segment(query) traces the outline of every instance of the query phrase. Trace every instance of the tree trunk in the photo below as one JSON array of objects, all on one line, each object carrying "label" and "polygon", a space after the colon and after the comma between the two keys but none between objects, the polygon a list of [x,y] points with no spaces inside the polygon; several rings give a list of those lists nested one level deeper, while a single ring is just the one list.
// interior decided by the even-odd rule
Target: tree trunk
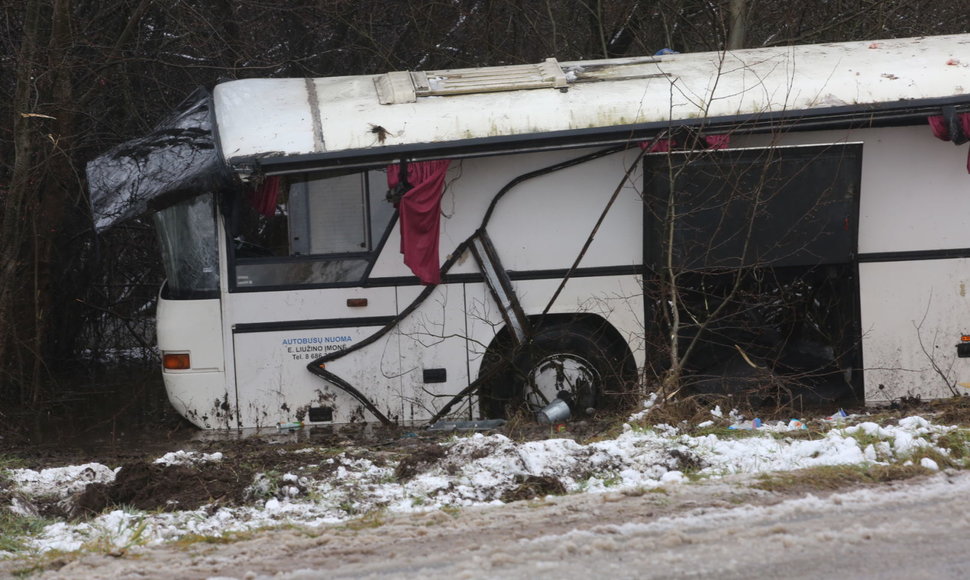
[{"label": "tree trunk", "polygon": [[0,398],[22,405],[37,404],[42,398],[47,375],[44,361],[52,310],[54,306],[52,281],[58,259],[57,247],[67,209],[75,205],[74,194],[79,191],[79,184],[70,159],[74,120],[74,110],[70,56],[72,44],[70,0],[30,0],[26,6],[20,53],[16,62],[16,85],[13,102],[13,158],[11,181],[4,203],[2,225],[0,229],[0,389]]},{"label": "tree trunk", "polygon": [[727,50],[736,50],[744,48],[746,37],[748,7],[746,0],[730,0],[729,11],[729,26],[728,37],[726,47]]},{"label": "tree trunk", "polygon": [[30,0],[26,5],[21,47],[16,59],[16,85],[11,109],[13,114],[13,160],[10,185],[4,200],[2,225],[0,229],[0,384],[3,397],[21,403],[27,403],[26,392],[20,388],[30,350],[25,341],[30,320],[24,309],[25,275],[24,261],[30,254],[30,242],[27,224],[32,186],[37,177],[37,144],[33,134],[38,123],[44,122],[41,118],[32,116],[30,105],[33,101],[33,82],[42,36],[40,0]]}]

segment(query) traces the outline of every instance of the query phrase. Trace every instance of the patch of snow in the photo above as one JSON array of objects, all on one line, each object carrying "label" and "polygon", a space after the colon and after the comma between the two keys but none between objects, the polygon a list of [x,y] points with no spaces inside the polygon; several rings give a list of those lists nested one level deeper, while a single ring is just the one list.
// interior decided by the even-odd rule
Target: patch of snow
[{"label": "patch of snow", "polygon": [[223,460],[223,455],[220,451],[209,454],[192,451],[179,450],[174,452],[168,452],[161,457],[154,460],[154,464],[170,465],[191,464],[195,464],[211,462],[217,462]]},{"label": "patch of snow", "polygon": [[6,472],[16,491],[22,495],[32,497],[52,497],[65,498],[75,493],[82,492],[90,483],[109,483],[114,481],[117,471],[98,463],[88,463],[83,465],[49,468],[38,471],[27,469],[13,469]]},{"label": "patch of snow", "polygon": [[656,404],[658,396],[657,392],[653,392],[644,400],[642,410],[639,411],[630,416],[627,420],[629,422],[638,422],[645,418]]}]

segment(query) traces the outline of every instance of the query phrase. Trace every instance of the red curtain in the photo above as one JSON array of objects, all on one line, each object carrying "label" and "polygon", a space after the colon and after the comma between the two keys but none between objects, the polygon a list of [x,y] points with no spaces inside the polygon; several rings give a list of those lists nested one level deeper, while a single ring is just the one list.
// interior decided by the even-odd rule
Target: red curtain
[{"label": "red curtain", "polygon": [[[399,211],[401,238],[401,252],[404,256],[404,262],[424,284],[440,284],[439,247],[440,217],[440,202],[444,189],[444,180],[449,164],[449,160],[408,163],[406,182],[412,186],[402,197],[396,206]],[[400,166],[395,164],[387,167],[388,188],[393,191],[399,183],[401,176]]]},{"label": "red curtain", "polygon": [[[668,152],[674,149],[679,145],[676,140],[664,139],[659,139],[651,145],[651,141],[646,141],[640,142],[640,149],[646,149],[649,147],[649,153]],[[706,149],[725,149],[729,147],[730,139],[730,135],[706,135],[702,137]]]},{"label": "red curtain", "polygon": [[271,176],[264,179],[258,187],[250,192],[249,197],[249,201],[253,208],[261,214],[267,217],[272,217],[275,215],[280,187],[280,178],[277,176]]},{"label": "red curtain", "polygon": [[[929,123],[934,136],[942,140],[951,141],[958,145],[967,141],[970,136],[970,113],[962,113],[955,116],[953,120],[953,127],[951,127],[950,120],[942,116],[932,116],[928,118]],[[970,152],[968,151],[967,170],[970,174]]]},{"label": "red curtain", "polygon": [[730,135],[723,134],[721,135],[708,135],[703,137],[708,149],[715,149],[719,150],[728,148],[730,144]]}]

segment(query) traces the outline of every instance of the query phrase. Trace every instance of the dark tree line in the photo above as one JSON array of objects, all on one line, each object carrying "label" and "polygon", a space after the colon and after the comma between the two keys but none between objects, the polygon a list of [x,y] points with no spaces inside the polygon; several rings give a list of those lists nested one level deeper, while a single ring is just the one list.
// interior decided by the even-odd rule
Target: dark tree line
[{"label": "dark tree line", "polygon": [[83,349],[114,343],[149,345],[154,339],[141,324],[162,276],[150,226],[138,220],[96,237],[91,229],[84,178],[84,163],[118,142],[143,134],[197,86],[243,77],[325,76],[536,62],[552,55],[566,61],[652,53],[665,46],[683,52],[743,47],[955,33],[970,30],[970,1],[904,0],[540,0],[531,3],[505,0],[289,0],[3,0],[0,22],[0,409],[40,407],[51,401],[61,370],[75,368]]}]

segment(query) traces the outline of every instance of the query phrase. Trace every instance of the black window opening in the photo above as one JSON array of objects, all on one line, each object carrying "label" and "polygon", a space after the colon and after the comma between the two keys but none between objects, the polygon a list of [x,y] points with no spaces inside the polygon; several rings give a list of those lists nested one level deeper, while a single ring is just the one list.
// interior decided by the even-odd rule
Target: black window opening
[{"label": "black window opening", "polygon": [[[393,223],[396,213],[393,205],[386,200],[386,175],[382,169],[336,175],[312,173],[276,177],[270,200],[264,199],[254,202],[253,195],[240,195],[235,201],[232,218],[231,255],[233,289],[314,287],[337,285],[357,285],[366,278]],[[259,195],[267,195],[264,189]]]},{"label": "black window opening", "polygon": [[862,396],[861,358],[856,253],[862,145],[855,144],[675,153],[645,159],[645,222],[644,257],[655,284],[648,285],[650,315],[656,323],[659,346],[669,348],[664,339],[676,332],[681,355],[689,350],[685,383],[697,393],[747,396],[753,402],[822,402]]}]

